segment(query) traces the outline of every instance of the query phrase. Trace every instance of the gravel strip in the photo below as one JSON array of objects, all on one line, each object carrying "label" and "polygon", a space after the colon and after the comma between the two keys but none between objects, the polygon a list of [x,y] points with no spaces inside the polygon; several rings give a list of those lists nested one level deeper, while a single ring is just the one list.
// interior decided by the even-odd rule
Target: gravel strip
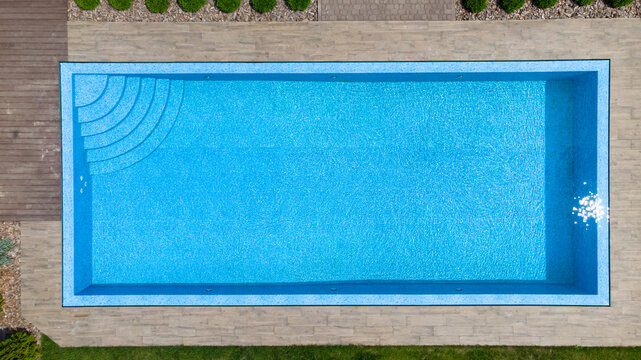
[{"label": "gravel strip", "polygon": [[6,333],[10,333],[19,329],[25,330],[38,335],[37,329],[25,319],[22,317],[20,297],[21,290],[20,273],[20,232],[19,223],[15,222],[0,222],[0,238],[9,238],[19,245],[9,253],[15,260],[10,264],[0,269],[0,292],[4,300],[4,304],[0,318],[0,338]]},{"label": "gravel strip", "polygon": [[636,18],[641,17],[641,0],[638,0],[627,6],[622,8],[612,8],[603,0],[595,0],[591,5],[580,7],[572,0],[559,0],[557,4],[551,8],[547,9],[539,9],[531,0],[527,0],[525,5],[520,9],[510,14],[507,13],[498,6],[498,0],[488,0],[487,8],[480,13],[474,14],[463,8],[461,0],[456,0],[456,20],[498,20],[515,19],[519,20],[538,19],[590,18]]},{"label": "gravel strip", "polygon": [[144,0],[134,0],[131,8],[124,11],[117,11],[109,5],[107,0],[102,0],[99,6],[92,10],[83,10],[78,7],[74,0],[68,0],[68,21],[75,21],[131,22],[218,22],[222,21],[237,22],[280,21],[317,21],[317,0],[312,0],[306,11],[293,11],[286,5],[285,0],[278,0],[274,9],[267,13],[261,14],[252,9],[249,0],[242,0],[241,6],[234,12],[229,14],[220,11],[215,5],[215,0],[209,0],[197,13],[189,13],[182,10],[176,0],[171,0],[168,10],[162,14],[156,14],[149,11],[146,7]]}]

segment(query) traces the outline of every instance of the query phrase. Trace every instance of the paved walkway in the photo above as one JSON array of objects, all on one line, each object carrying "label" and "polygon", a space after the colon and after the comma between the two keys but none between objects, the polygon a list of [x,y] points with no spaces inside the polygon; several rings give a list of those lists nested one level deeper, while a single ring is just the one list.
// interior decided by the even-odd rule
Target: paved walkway
[{"label": "paved walkway", "polygon": [[128,345],[319,344],[481,344],[558,345],[641,345],[641,206],[641,191],[637,180],[641,178],[641,24],[638,19],[599,20],[515,21],[511,22],[353,22],[222,24],[73,23],[69,25],[69,59],[75,61],[323,61],[342,60],[365,61],[412,60],[486,60],[611,58],[611,288],[612,307],[585,307],[487,306],[415,307],[241,307],[61,308],[61,222],[22,222],[22,308],[26,317],[61,345]]},{"label": "paved walkway", "polygon": [[9,1],[0,0],[0,220],[59,220],[61,207],[60,188],[60,150],[58,80],[58,61],[65,60],[67,51],[66,14],[66,0]]},{"label": "paved walkway", "polygon": [[455,2],[452,0],[319,0],[319,20],[324,21],[345,20],[343,21],[364,20],[455,20]]}]

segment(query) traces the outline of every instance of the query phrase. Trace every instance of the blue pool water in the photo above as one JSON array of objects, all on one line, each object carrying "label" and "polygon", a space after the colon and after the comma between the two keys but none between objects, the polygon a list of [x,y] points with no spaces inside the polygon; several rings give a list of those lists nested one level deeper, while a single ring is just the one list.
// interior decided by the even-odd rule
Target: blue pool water
[{"label": "blue pool water", "polygon": [[[84,271],[73,276],[76,296],[101,296],[100,305],[123,305],[104,298],[135,295],[154,296],[182,293],[204,297],[218,293],[270,293],[270,287],[280,295],[311,292],[385,293],[384,287],[409,285],[402,292],[421,293],[420,287],[438,283],[423,292],[434,294],[445,283],[467,288],[481,294],[497,292],[504,284],[525,295],[529,284],[535,293],[590,294],[598,293],[597,223],[585,223],[572,212],[577,196],[598,188],[596,174],[585,167],[576,165],[593,151],[577,143],[585,121],[597,122],[596,95],[576,94],[590,82],[582,73],[519,77],[459,76],[434,80],[352,75],[235,78],[193,75],[175,76],[124,73],[110,74],[74,74],[73,139],[76,203],[75,267]],[[165,304],[158,300],[128,300],[124,305]],[[167,304],[217,304],[209,302],[171,299]],[[256,297],[251,304],[277,304]]]}]

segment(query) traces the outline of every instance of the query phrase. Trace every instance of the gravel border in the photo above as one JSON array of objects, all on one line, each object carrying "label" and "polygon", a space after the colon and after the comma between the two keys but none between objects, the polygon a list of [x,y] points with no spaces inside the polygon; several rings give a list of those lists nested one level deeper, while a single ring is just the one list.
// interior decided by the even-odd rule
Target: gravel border
[{"label": "gravel border", "polygon": [[539,9],[531,0],[527,0],[524,6],[520,9],[510,14],[507,13],[498,6],[498,0],[488,0],[487,8],[482,12],[475,14],[464,9],[460,0],[454,0],[456,3],[456,20],[500,20],[515,19],[519,20],[540,19],[590,18],[637,18],[641,17],[641,0],[637,0],[628,6],[621,8],[612,8],[603,0],[595,0],[591,5],[580,7],[572,0],[559,0],[557,4],[551,8],[547,9]]},{"label": "gravel border", "polygon": [[8,265],[0,269],[0,289],[4,302],[2,309],[2,315],[0,315],[0,338],[17,330],[25,330],[35,335],[39,339],[39,333],[37,329],[22,316],[20,296],[21,292],[20,269],[20,228],[18,222],[6,222],[0,222],[0,238],[8,238],[14,241],[18,246],[9,252],[9,256],[13,257],[14,261]]},{"label": "gravel border", "polygon": [[268,13],[262,14],[252,9],[248,0],[243,0],[240,6],[235,12],[228,14],[221,11],[215,6],[215,0],[207,0],[206,4],[196,13],[189,13],[182,10],[176,0],[171,0],[168,10],[162,14],[156,14],[149,11],[146,7],[144,0],[134,0],[131,8],[124,11],[117,11],[109,5],[107,0],[102,0],[99,6],[92,10],[83,10],[78,7],[74,0],[67,0],[67,21],[129,22],[247,22],[270,21],[316,21],[318,17],[318,0],[312,0],[308,8],[304,11],[293,11],[286,5],[285,0],[278,0],[274,9]]}]

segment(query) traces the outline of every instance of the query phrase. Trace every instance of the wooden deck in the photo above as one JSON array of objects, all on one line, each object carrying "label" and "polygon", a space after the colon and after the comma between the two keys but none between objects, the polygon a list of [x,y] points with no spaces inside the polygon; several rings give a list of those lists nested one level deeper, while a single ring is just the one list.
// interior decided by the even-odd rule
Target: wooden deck
[{"label": "wooden deck", "polygon": [[66,0],[44,0],[28,1],[0,0],[0,220],[59,220],[61,212],[60,183],[60,152],[58,74],[58,62],[67,59]]}]

